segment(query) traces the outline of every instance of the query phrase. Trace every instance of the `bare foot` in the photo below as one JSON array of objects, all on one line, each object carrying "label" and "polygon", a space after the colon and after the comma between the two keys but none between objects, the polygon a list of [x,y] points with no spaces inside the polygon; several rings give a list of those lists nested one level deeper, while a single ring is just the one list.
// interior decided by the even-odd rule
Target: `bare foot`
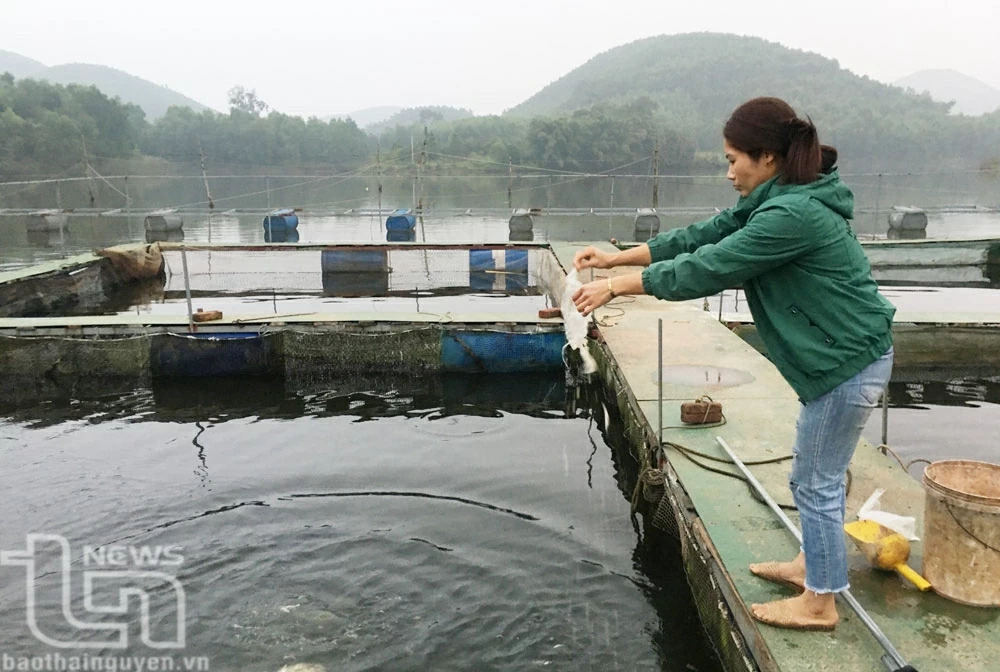
[{"label": "bare foot", "polygon": [[805,573],[805,561],[804,556],[801,552],[792,562],[773,562],[756,563],[749,565],[750,571],[761,578],[795,588],[800,591],[804,591]]},{"label": "bare foot", "polygon": [[765,603],[751,605],[752,614],[758,620],[777,627],[806,630],[832,631],[839,621],[833,594],[818,594],[806,590],[802,595],[793,598]]}]

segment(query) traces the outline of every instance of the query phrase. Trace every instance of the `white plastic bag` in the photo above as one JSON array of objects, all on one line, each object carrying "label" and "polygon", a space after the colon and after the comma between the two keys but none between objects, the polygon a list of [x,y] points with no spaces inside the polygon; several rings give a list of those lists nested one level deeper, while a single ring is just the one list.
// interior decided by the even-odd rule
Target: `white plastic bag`
[{"label": "white plastic bag", "polygon": [[597,363],[589,352],[586,341],[588,330],[587,319],[577,309],[572,299],[573,295],[582,285],[574,268],[566,277],[565,286],[560,307],[564,323],[565,334],[570,347],[576,350],[580,353],[583,362],[582,373],[588,375],[597,371]]},{"label": "white plastic bag", "polygon": [[914,517],[895,514],[880,509],[880,498],[885,491],[881,488],[877,488],[873,493],[863,504],[858,513],[858,520],[871,520],[901,534],[911,541],[920,540],[915,534],[916,522]]}]

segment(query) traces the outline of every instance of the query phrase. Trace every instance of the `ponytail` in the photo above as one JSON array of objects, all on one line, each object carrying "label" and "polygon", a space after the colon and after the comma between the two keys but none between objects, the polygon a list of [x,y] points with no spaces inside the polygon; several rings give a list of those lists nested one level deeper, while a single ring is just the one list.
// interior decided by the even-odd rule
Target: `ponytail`
[{"label": "ponytail", "polygon": [[819,143],[817,130],[810,118],[800,119],[789,105],[781,99],[770,97],[753,98],[736,108],[725,125],[723,135],[732,147],[747,154],[756,162],[765,153],[773,154],[779,161],[780,179],[782,183],[807,184],[817,180],[820,174],[828,172],[837,161],[837,151],[833,148]]},{"label": "ponytail", "polygon": [[788,140],[787,148],[781,170],[783,183],[800,184],[809,184],[818,178],[822,163],[822,154],[817,131],[810,118],[805,120],[794,117],[784,123]]}]

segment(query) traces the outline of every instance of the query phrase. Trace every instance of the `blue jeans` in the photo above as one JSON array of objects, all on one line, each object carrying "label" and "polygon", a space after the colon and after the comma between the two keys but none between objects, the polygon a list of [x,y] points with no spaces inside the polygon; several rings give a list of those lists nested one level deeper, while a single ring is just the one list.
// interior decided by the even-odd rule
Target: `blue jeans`
[{"label": "blue jeans", "polygon": [[800,516],[806,567],[805,588],[818,593],[837,593],[848,589],[847,558],[844,524],[846,499],[845,484],[846,472],[867,421],[890,378],[893,361],[893,351],[891,347],[884,355],[853,377],[822,396],[803,405],[796,426],[796,440],[789,485]]}]

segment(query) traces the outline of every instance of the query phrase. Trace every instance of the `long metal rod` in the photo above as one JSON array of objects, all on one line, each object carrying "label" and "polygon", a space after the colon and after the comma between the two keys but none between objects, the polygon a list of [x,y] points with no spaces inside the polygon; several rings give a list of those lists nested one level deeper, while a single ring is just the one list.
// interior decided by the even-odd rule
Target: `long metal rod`
[{"label": "long metal rod", "polygon": [[182,245],[181,248],[181,252],[185,291],[189,324],[189,332],[195,332],[195,327],[193,319],[193,312],[189,276],[186,252],[186,247]]},{"label": "long metal rod", "polygon": [[663,444],[663,440],[662,436],[663,430],[663,423],[662,419],[663,407],[663,322],[661,317],[658,320],[658,435],[659,449],[662,450]]},{"label": "long metal rod", "polygon": [[888,446],[888,399],[889,393],[888,382],[883,390],[882,399],[882,421],[881,442],[883,446]]},{"label": "long metal rod", "polygon": [[[897,667],[890,666],[890,670],[914,669],[909,667],[906,662],[874,621],[847,589],[837,594],[851,607],[885,651]],[[735,454],[722,437],[716,437],[717,441],[765,502],[779,518],[801,545],[802,537],[800,531],[739,458]]]}]

